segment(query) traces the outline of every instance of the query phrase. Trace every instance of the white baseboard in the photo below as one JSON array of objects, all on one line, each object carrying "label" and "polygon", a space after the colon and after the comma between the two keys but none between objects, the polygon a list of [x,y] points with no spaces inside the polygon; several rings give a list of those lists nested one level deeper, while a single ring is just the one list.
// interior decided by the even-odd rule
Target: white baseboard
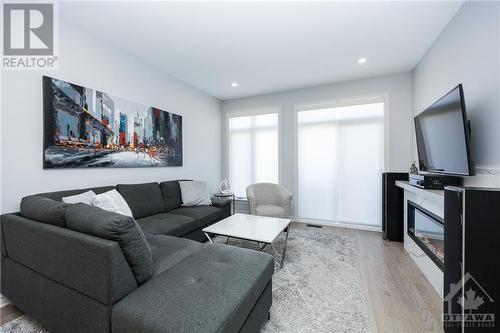
[{"label": "white baseboard", "polygon": [[[306,224],[312,224],[325,226],[329,226],[347,228],[361,230],[380,232],[382,232],[381,227],[373,226],[367,226],[362,224],[358,224],[346,222],[338,221],[340,222],[321,220],[307,219],[301,218],[297,218],[291,215],[290,218],[294,222]],[[249,214],[249,211],[241,208],[237,206],[235,213]]]},{"label": "white baseboard", "polygon": [[369,226],[364,225],[345,222],[339,222],[319,220],[308,219],[304,219],[300,218],[290,217],[294,223],[295,222],[305,224],[312,224],[325,226],[329,226],[353,229],[371,231],[380,232],[382,231],[381,227]]}]

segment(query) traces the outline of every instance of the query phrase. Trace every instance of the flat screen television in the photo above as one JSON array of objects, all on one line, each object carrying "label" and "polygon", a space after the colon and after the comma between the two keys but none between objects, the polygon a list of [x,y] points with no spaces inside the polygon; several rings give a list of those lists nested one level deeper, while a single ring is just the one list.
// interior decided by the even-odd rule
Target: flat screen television
[{"label": "flat screen television", "polygon": [[473,168],[470,157],[469,140],[469,127],[466,115],[463,87],[460,84],[452,90],[414,118],[420,171],[467,176],[475,174]]}]

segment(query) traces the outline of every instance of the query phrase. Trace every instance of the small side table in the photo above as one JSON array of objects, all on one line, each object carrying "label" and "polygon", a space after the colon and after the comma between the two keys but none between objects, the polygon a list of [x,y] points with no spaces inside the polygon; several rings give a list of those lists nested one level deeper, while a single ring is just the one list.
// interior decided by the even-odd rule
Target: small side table
[{"label": "small side table", "polygon": [[231,214],[234,214],[235,212],[235,195],[234,193],[230,193],[226,194],[218,192],[220,193],[214,193],[214,197],[222,199],[229,198],[233,199],[232,200],[232,203]]}]

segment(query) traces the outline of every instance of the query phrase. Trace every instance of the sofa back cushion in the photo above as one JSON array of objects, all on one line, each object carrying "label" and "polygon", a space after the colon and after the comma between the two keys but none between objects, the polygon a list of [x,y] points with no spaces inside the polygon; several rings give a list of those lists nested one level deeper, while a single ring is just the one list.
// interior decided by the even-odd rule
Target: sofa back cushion
[{"label": "sofa back cushion", "polygon": [[61,227],[66,227],[65,215],[66,209],[70,204],[60,202],[38,195],[34,195],[23,198],[20,205],[21,211],[21,215],[26,218]]},{"label": "sofa back cushion", "polygon": [[164,204],[165,205],[166,213],[174,209],[181,207],[182,203],[181,191],[178,179],[173,181],[167,181],[160,183],[160,186]]},{"label": "sofa back cushion", "polygon": [[153,183],[131,184],[118,184],[116,187],[118,191],[123,197],[132,211],[134,218],[140,218],[165,212],[165,209],[160,188],[158,183],[152,182]]},{"label": "sofa back cushion", "polygon": [[135,220],[131,217],[103,210],[97,207],[90,206],[80,203],[69,206],[66,210],[66,220],[67,228],[73,230],[109,240],[116,241],[119,245],[133,273],[138,284],[146,282],[153,274],[153,261],[150,247],[142,230]]}]

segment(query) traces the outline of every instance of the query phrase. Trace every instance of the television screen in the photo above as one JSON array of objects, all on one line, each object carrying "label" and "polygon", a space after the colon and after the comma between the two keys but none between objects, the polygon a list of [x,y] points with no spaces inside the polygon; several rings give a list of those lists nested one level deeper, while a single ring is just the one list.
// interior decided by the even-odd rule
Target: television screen
[{"label": "television screen", "polygon": [[470,161],[469,154],[469,138],[468,127],[465,110],[462,84],[458,86],[414,118],[415,124],[417,146],[420,170],[425,171],[450,174],[463,175],[471,175],[473,172]]}]

